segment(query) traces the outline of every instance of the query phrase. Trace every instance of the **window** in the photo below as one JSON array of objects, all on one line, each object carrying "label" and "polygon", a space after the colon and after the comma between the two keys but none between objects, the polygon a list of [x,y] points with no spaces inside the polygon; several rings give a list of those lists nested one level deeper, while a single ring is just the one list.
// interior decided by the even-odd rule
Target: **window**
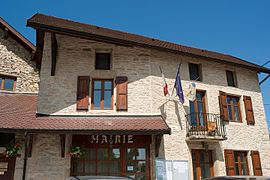
[{"label": "window", "polygon": [[79,175],[106,175],[119,176],[122,170],[121,167],[121,161],[120,157],[122,156],[120,152],[120,148],[117,148],[99,147],[97,148],[85,148],[85,155],[81,158],[72,158],[72,174]]},{"label": "window", "polygon": [[111,54],[109,53],[96,53],[95,68],[95,69],[100,70],[110,70],[110,64]]},{"label": "window", "polygon": [[238,151],[234,151],[234,157],[235,171],[235,175],[249,175],[248,165],[246,155],[247,157],[247,153],[245,152]]},{"label": "window", "polygon": [[0,90],[4,90],[13,91],[16,89],[16,77],[7,76],[3,75],[0,75]]},{"label": "window", "polygon": [[249,171],[247,157],[247,151],[236,151],[228,149],[225,149],[224,152],[226,168],[226,171],[228,176],[241,175],[249,175]]},{"label": "window", "polygon": [[227,82],[228,86],[237,87],[236,80],[236,74],[234,72],[227,70],[226,71]]},{"label": "window", "polygon": [[203,91],[197,91],[196,94],[196,100],[192,102],[191,100],[190,103],[190,109],[191,125],[198,128],[201,127],[205,127],[206,117],[205,99],[205,92]]},{"label": "window", "polygon": [[15,138],[15,135],[12,133],[0,133],[0,147],[4,147],[8,144],[12,142],[14,142]]},{"label": "window", "polygon": [[201,70],[200,65],[196,64],[189,63],[189,70],[190,80],[201,81],[202,81],[201,72]]},{"label": "window", "polygon": [[241,117],[240,113],[241,115],[240,108],[239,97],[229,96],[227,96],[226,101],[227,99],[228,111],[228,117],[230,121],[237,122],[241,122]]},{"label": "window", "polygon": [[93,88],[92,95],[92,109],[113,109],[113,80],[93,80],[93,85],[92,90]]}]

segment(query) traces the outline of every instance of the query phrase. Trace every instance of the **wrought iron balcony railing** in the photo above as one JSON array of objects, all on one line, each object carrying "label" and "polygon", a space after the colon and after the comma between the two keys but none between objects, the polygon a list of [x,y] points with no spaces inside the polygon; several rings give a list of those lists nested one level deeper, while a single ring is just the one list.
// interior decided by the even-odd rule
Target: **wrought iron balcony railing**
[{"label": "wrought iron balcony railing", "polygon": [[187,115],[186,114],[187,123],[186,128],[187,126],[187,137],[190,139],[206,139],[223,140],[227,139],[226,134],[225,127],[223,119],[219,114],[207,113],[191,113]]}]

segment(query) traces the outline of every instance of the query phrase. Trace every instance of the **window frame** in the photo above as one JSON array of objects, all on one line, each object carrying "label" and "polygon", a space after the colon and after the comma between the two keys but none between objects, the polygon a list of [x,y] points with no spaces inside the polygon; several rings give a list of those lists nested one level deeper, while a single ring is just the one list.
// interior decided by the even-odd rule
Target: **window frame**
[{"label": "window frame", "polygon": [[[111,70],[112,63],[111,62],[112,56],[111,52],[108,52],[104,51],[106,52],[95,52],[95,70]],[[109,69],[101,69],[97,68],[97,54],[108,54],[109,56]]]},{"label": "window frame", "polygon": [[[191,112],[190,110],[190,114],[195,113],[196,117],[195,116],[196,120],[196,126],[193,128],[201,129],[205,129],[206,127],[207,117],[206,100],[206,91],[204,90],[196,90],[196,99],[192,102],[193,101],[189,101],[189,105],[191,109],[191,103],[193,103],[194,109],[195,112]],[[204,126],[202,126],[200,125],[200,121],[198,111],[198,105],[197,94],[201,94],[202,98],[202,100],[198,102],[201,103],[202,103],[203,110]]]},{"label": "window frame", "polygon": [[[227,113],[228,113],[229,122],[243,123],[242,122],[241,107],[240,102],[240,98],[239,96],[231,95],[227,94],[226,97],[227,109],[228,109]],[[230,119],[229,107],[231,107],[232,116],[234,113],[234,109],[235,105],[233,104],[233,100],[231,99],[236,98],[238,99],[237,103],[238,102],[236,107],[238,108],[239,120],[240,121],[236,121],[234,118],[234,116],[231,117],[234,119]],[[230,98],[230,104],[228,104],[227,98]]]},{"label": "window frame", "polygon": [[[225,70],[226,75],[227,85],[231,87],[238,87],[237,80],[236,72],[229,70]],[[233,85],[229,85],[228,77],[228,73],[231,73],[233,82]]]},{"label": "window frame", "polygon": [[[91,96],[91,110],[113,110],[114,108],[114,80],[112,79],[92,79],[92,83]],[[112,84],[111,89],[112,96],[111,97],[111,107],[109,108],[104,108],[104,91],[105,93],[104,84],[105,81],[111,81]],[[96,81],[101,81],[101,95],[100,108],[95,108],[94,103],[94,93],[95,89],[94,88],[94,82]]]},{"label": "window frame", "polygon": [[[0,75],[0,77],[2,80],[0,82],[0,90],[9,91],[15,91],[16,89],[16,85],[17,77],[5,75]],[[4,89],[5,81],[6,79],[13,80],[14,81],[12,90],[8,89]]]},{"label": "window frame", "polygon": [[[189,73],[189,79],[192,81],[198,81],[202,82],[203,81],[202,74],[202,68],[201,64],[192,63],[188,63]],[[191,70],[190,72],[191,68],[191,65],[195,65],[197,69],[199,78],[193,80],[192,78],[191,80]]]},{"label": "window frame", "polygon": [[[247,155],[249,154],[245,151],[233,151],[234,157],[235,173],[235,175],[237,175],[236,170],[237,172],[236,167],[236,163],[238,166],[238,172],[239,176],[243,175],[242,173],[241,175],[242,166],[243,162],[241,162],[241,156],[240,158],[241,154],[242,154],[244,158],[244,162],[247,174],[244,175],[249,175],[249,171],[248,160]],[[235,160],[235,156],[237,156],[237,163]]]}]

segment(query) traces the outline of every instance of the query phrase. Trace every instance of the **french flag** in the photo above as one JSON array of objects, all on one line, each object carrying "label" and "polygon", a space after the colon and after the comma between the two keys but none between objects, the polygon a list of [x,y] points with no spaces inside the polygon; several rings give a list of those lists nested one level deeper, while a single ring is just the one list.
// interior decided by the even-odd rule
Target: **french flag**
[{"label": "french flag", "polygon": [[165,97],[168,93],[168,86],[166,82],[165,77],[162,71],[161,67],[159,67],[160,69],[160,71],[162,75],[162,82],[164,95]]}]

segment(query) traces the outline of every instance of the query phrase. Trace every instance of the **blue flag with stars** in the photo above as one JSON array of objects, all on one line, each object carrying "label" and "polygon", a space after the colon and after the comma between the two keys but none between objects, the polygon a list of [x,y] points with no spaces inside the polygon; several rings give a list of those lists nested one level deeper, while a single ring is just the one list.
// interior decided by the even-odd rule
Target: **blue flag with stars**
[{"label": "blue flag with stars", "polygon": [[180,72],[180,68],[181,64],[179,64],[178,69],[178,71],[176,77],[175,83],[176,93],[179,98],[180,101],[183,105],[184,101],[184,95],[181,82]]}]

